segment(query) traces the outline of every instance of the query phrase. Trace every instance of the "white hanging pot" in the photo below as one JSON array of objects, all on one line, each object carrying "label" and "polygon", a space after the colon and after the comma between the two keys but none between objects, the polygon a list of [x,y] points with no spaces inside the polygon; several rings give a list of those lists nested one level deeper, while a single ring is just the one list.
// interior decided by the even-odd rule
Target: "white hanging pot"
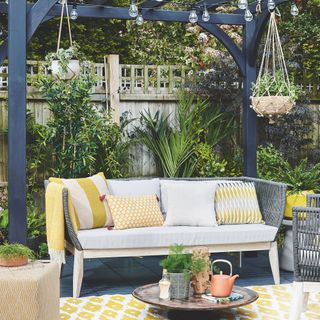
[{"label": "white hanging pot", "polygon": [[251,100],[252,103],[251,106],[258,116],[263,117],[269,117],[269,123],[274,123],[273,119],[278,116],[289,113],[295,104],[296,103],[292,102],[289,96],[262,96],[258,97],[252,97]]},{"label": "white hanging pot", "polygon": [[79,60],[72,60],[74,59],[70,60],[67,66],[67,69],[65,70],[62,69],[61,64],[59,60],[53,60],[51,64],[51,68],[52,74],[55,79],[66,80],[70,80],[76,77],[80,74],[80,64]]}]

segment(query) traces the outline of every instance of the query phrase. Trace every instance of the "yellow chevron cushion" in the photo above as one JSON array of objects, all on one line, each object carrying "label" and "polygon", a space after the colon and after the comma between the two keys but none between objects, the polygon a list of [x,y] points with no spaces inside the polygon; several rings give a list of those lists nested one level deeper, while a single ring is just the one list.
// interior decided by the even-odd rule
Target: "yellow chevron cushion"
[{"label": "yellow chevron cushion", "polygon": [[112,218],[108,204],[103,199],[109,192],[105,177],[103,173],[99,173],[87,178],[71,179],[53,178],[49,178],[49,182],[54,182],[62,184],[67,188],[70,193],[72,202],[79,222],[79,229],[90,229],[113,225]]},{"label": "yellow chevron cushion", "polygon": [[216,190],[215,197],[215,203],[216,219],[218,224],[235,224],[264,223],[261,212],[260,211],[256,193],[254,183],[246,183],[238,181],[233,181],[231,182],[225,182],[219,183],[218,189]]},{"label": "yellow chevron cushion", "polygon": [[156,195],[136,196],[121,196],[107,195],[106,199],[109,205],[110,210],[112,214],[115,229],[126,229],[144,227],[162,226],[164,221],[160,208],[157,196]]}]

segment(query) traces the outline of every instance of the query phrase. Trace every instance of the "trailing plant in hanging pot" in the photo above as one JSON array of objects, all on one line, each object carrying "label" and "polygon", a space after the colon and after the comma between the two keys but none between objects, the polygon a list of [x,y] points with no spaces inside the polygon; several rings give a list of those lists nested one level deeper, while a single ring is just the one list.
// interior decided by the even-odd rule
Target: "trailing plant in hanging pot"
[{"label": "trailing plant in hanging pot", "polygon": [[80,70],[81,70],[79,58],[80,57],[79,50],[77,45],[73,44],[74,45],[66,49],[60,48],[55,52],[48,54],[45,59],[47,64],[48,64],[54,78],[59,79],[66,80],[70,80],[76,77],[80,74]]},{"label": "trailing plant in hanging pot", "polygon": [[[68,5],[67,0],[61,0],[61,10],[59,30],[58,34],[57,49],[55,53],[49,53],[46,57],[46,61],[52,74],[55,79],[66,80],[70,80],[78,76],[81,70],[80,66],[79,57],[80,59],[79,47],[73,42],[72,37]],[[64,9],[66,12],[68,31],[69,35],[70,47],[67,49],[60,48],[62,29],[64,14]]]},{"label": "trailing plant in hanging pot", "polygon": [[275,12],[271,12],[267,36],[260,68],[256,83],[253,82],[251,102],[251,106],[258,116],[263,117],[268,117],[270,123],[274,123],[274,118],[290,112],[299,96],[301,90],[293,84],[289,77],[285,62],[280,38],[277,27],[276,17],[280,15]]}]

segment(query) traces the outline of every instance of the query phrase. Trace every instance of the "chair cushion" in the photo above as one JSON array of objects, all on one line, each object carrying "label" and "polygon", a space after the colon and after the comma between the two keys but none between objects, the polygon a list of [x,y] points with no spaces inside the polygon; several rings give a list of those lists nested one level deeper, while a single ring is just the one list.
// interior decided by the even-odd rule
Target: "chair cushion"
[{"label": "chair cushion", "polygon": [[205,183],[197,181],[186,183],[182,183],[178,182],[163,184],[162,187],[166,192],[167,198],[167,208],[165,224],[167,226],[217,226],[214,207],[214,199],[215,191],[218,185],[215,181],[210,181],[209,183]]},{"label": "chair cushion", "polygon": [[99,228],[105,226],[111,226],[113,223],[108,204],[100,198],[110,193],[109,192],[105,178],[104,173],[99,173],[95,175],[87,178],[70,179],[54,178],[49,178],[49,181],[62,184],[67,188],[70,193],[71,198],[79,223],[79,228],[84,229]]},{"label": "chair cushion", "polygon": [[114,224],[115,229],[119,230],[124,229],[145,227],[162,226],[163,224],[163,217],[160,209],[157,195],[153,195],[143,196],[120,196],[108,195],[106,198],[113,218]]},{"label": "chair cushion", "polygon": [[241,225],[221,225],[217,227],[201,227],[181,226],[137,228],[122,230],[110,230],[103,228],[88,230],[82,230],[78,232],[78,237],[83,249],[105,249],[138,248],[144,248],[167,247],[175,243],[180,243],[187,246],[202,245],[227,244],[263,242],[274,241],[278,229],[272,226],[260,224],[245,224]]},{"label": "chair cushion", "polygon": [[216,217],[218,224],[244,224],[251,223],[255,224],[260,223],[264,223],[259,207],[254,183],[236,181],[228,182],[219,183],[219,186],[216,191],[215,196],[215,203]]}]

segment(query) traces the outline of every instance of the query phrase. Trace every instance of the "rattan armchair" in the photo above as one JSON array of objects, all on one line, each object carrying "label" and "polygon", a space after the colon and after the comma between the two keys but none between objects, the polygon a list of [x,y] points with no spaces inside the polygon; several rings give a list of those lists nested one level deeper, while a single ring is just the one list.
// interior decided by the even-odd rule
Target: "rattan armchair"
[{"label": "rattan armchair", "polygon": [[294,265],[294,294],[291,306],[290,320],[296,320],[300,318],[301,313],[305,311],[307,307],[309,292],[320,292],[320,195],[307,195],[307,207],[293,207],[293,243]]}]

